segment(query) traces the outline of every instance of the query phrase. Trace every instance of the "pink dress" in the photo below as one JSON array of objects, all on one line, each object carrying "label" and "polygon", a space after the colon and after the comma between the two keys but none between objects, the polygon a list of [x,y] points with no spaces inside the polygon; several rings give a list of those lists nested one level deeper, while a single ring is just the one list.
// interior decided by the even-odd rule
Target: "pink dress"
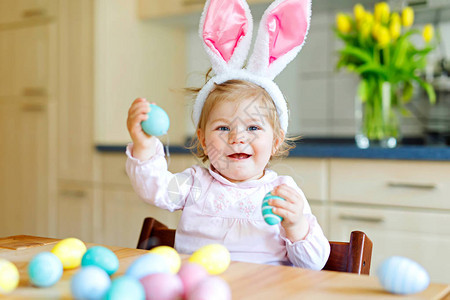
[{"label": "pink dress", "polygon": [[[202,246],[213,243],[218,243],[223,245],[229,250],[232,260],[268,264],[284,264],[318,270],[322,269],[328,259],[330,251],[330,245],[310,208],[303,193],[290,176],[278,176],[276,172],[266,169],[264,175],[261,179],[238,183],[232,183],[213,170],[195,165],[180,173],[172,174],[168,170],[162,143],[158,141],[156,155],[147,161],[143,162],[132,157],[132,144],[128,145],[126,153],[128,157],[126,165],[126,169],[134,190],[145,202],[170,211],[183,210],[181,218],[176,232],[175,243],[175,249],[181,253],[190,254]],[[304,213],[310,225],[310,229],[305,239],[294,243],[287,239],[281,225],[267,225],[262,217],[261,208],[264,195],[280,184],[286,184],[296,189],[305,199]]]}]

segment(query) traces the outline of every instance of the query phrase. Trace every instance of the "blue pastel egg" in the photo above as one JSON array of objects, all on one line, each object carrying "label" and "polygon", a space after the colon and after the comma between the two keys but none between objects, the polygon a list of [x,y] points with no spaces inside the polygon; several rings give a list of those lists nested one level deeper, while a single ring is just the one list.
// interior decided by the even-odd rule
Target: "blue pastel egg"
[{"label": "blue pastel egg", "polygon": [[377,274],[379,280],[384,289],[392,293],[399,294],[411,294],[420,292],[427,288],[430,282],[429,276],[426,270],[416,262],[408,258],[399,256],[392,256],[383,261],[378,269]]},{"label": "blue pastel egg", "polygon": [[267,203],[271,199],[277,199],[286,200],[278,196],[274,195],[270,192],[265,195],[265,196],[263,200],[262,207],[262,214],[264,219],[267,224],[271,225],[275,225],[279,223],[283,220],[283,218],[273,213],[272,208],[274,208]]},{"label": "blue pastel egg", "polygon": [[28,266],[28,272],[29,278],[32,284],[39,287],[48,287],[53,285],[58,282],[61,277],[63,273],[63,266],[61,261],[57,256],[50,252],[41,252],[33,257]]},{"label": "blue pastel egg", "polygon": [[81,265],[82,267],[87,266],[96,266],[102,268],[108,275],[112,275],[118,270],[119,266],[119,261],[117,257],[114,252],[107,248],[102,246],[95,246],[88,249],[85,253],[82,258]]},{"label": "blue pastel egg", "polygon": [[107,293],[104,298],[104,300],[145,300],[145,292],[143,287],[140,281],[132,277],[124,275],[113,280],[109,289]]},{"label": "blue pastel egg", "polygon": [[94,266],[87,266],[82,268],[72,277],[71,282],[71,291],[74,298],[79,299],[86,299],[90,300],[101,299],[105,296],[111,284],[111,281],[107,273],[102,269],[98,267]]},{"label": "blue pastel egg", "polygon": [[154,136],[160,136],[166,134],[169,128],[170,124],[169,118],[166,112],[161,108],[154,104],[149,105],[151,109],[148,115],[148,119],[140,123],[144,131],[148,134]]},{"label": "blue pastel egg", "polygon": [[126,272],[126,276],[127,275],[139,280],[143,277],[155,273],[170,273],[170,266],[166,259],[160,255],[149,253],[141,256],[134,261],[129,267]]}]

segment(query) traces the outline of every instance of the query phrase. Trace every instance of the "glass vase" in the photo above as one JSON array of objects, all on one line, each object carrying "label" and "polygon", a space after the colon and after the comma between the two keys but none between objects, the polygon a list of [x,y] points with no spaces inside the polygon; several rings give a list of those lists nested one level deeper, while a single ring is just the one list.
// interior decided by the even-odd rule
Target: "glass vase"
[{"label": "glass vase", "polygon": [[355,101],[355,111],[356,131],[355,140],[358,147],[364,149],[371,147],[393,148],[397,146],[400,140],[400,130],[399,115],[397,107],[397,97],[389,82],[375,80],[366,85],[362,92],[358,91]]}]

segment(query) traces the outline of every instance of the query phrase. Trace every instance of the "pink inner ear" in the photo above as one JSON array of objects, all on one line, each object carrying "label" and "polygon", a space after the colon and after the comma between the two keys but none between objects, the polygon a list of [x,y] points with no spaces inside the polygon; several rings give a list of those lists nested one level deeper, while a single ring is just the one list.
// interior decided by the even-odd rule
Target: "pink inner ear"
[{"label": "pink inner ear", "polygon": [[228,63],[241,39],[247,34],[248,22],[244,8],[239,0],[211,0],[210,5],[205,20],[203,30],[203,37],[205,44]]},{"label": "pink inner ear", "polygon": [[276,60],[294,48],[302,44],[306,35],[308,27],[308,0],[286,0],[278,6],[268,15],[266,24],[269,35],[269,65]]}]

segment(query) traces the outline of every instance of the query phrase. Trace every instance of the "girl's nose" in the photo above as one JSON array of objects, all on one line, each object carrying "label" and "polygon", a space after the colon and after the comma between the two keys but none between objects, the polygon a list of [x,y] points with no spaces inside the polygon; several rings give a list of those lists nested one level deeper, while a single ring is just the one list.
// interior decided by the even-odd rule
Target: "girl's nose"
[{"label": "girl's nose", "polygon": [[245,132],[236,128],[232,130],[231,130],[229,134],[229,142],[230,144],[241,143],[245,143]]}]

